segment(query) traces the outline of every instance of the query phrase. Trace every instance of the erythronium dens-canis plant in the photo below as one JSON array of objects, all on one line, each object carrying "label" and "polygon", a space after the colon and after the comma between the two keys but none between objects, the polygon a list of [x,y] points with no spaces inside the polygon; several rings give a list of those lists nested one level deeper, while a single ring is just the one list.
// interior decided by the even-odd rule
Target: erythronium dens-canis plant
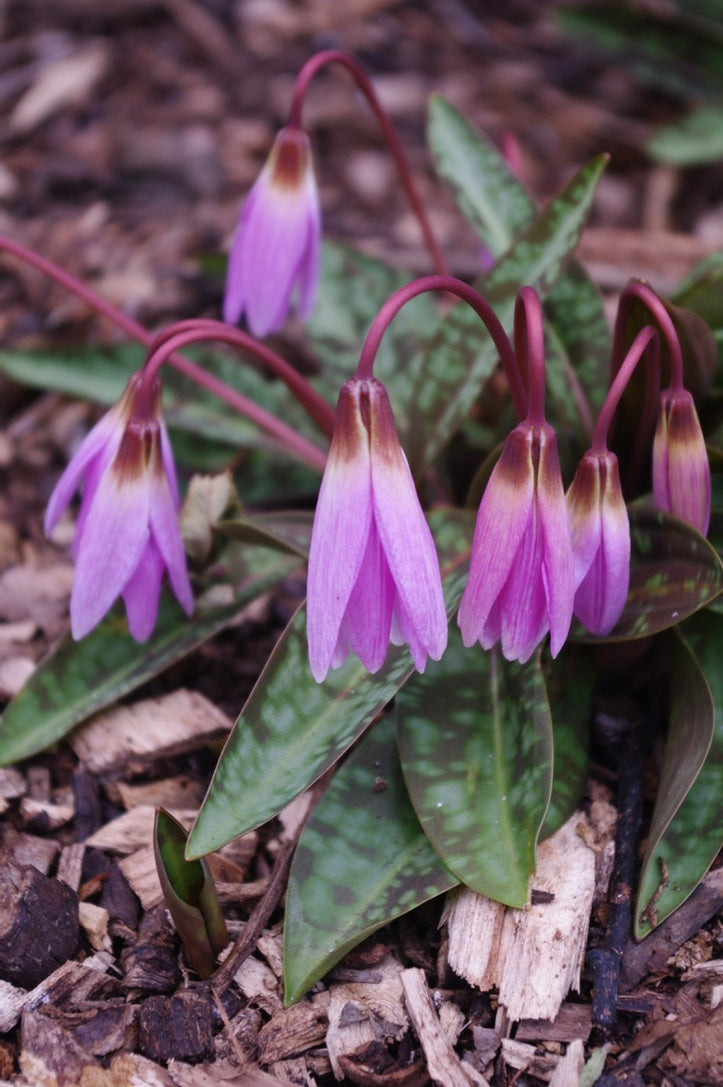
[{"label": "erythronium dens-canis plant", "polygon": [[[4,350],[0,364],[14,378],[72,393],[89,386],[108,409],[60,476],[45,519],[49,533],[83,482],[74,546],[73,634],[44,661],[2,716],[0,754],[6,763],[32,754],[193,648],[309,557],[308,596],[285,629],[226,743],[187,845],[188,857],[199,857],[274,816],[287,803],[340,764],[302,832],[289,879],[285,918],[286,999],[296,1000],[363,936],[460,882],[515,907],[527,902],[537,839],[559,828],[584,794],[586,760],[599,678],[621,642],[648,646],[642,665],[618,681],[632,696],[667,676],[664,760],[633,914],[637,936],[667,915],[694,889],[720,846],[720,809],[713,785],[723,772],[720,564],[722,486],[709,467],[721,468],[723,436],[710,396],[721,380],[722,304],[704,265],[666,301],[637,279],[623,292],[612,337],[595,286],[573,257],[606,159],[593,160],[540,212],[498,150],[440,97],[429,103],[429,141],[435,164],[490,259],[473,287],[451,277],[401,148],[369,80],[353,59],[331,50],[311,59],[299,76],[288,121],[241,215],[230,257],[223,322],[191,319],[154,336],[63,271],[11,239],[0,239],[0,249],[30,262],[111,318],[143,348],[115,353],[86,348],[69,357]],[[370,102],[422,230],[434,275],[419,279],[321,238],[321,212],[301,106],[310,80],[330,62],[346,68]],[[258,337],[283,327],[292,311],[307,324],[292,326],[318,370],[305,378]],[[241,445],[248,450],[234,493],[226,478],[187,481],[195,460],[231,462]],[[285,494],[296,508],[281,508],[277,496],[282,461]],[[511,831],[494,835],[489,813]],[[113,602],[124,599],[128,626]],[[231,327],[245,318],[253,334]],[[304,511],[318,494],[315,518]]]}]

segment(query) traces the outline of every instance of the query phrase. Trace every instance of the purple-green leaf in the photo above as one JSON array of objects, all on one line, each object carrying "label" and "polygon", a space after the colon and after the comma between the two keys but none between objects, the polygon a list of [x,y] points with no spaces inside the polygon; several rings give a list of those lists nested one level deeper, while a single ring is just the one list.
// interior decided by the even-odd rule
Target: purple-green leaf
[{"label": "purple-green leaf", "polygon": [[497,650],[465,649],[457,632],[450,631],[450,645],[440,663],[430,663],[423,676],[416,676],[401,691],[396,702],[400,753],[406,784],[422,827],[446,866],[465,884],[474,890],[509,905],[521,908],[527,902],[529,877],[534,870],[537,836],[549,802],[552,776],[552,723],[539,661],[535,658],[524,665],[508,663]]},{"label": "purple-green leaf", "polygon": [[205,979],[211,976],[218,956],[230,941],[208,864],[203,859],[187,861],[184,855],[187,836],[183,826],[165,809],[157,808],[154,826],[154,853],[158,875],[165,901],[192,965],[200,977]]},{"label": "purple-green leaf", "polygon": [[345,761],[305,825],[292,863],[286,901],[284,936],[284,973],[286,1002],[297,1001],[311,985],[339,961],[346,952],[375,930],[456,885],[458,881],[444,866],[421,830],[404,785],[396,745],[393,721],[387,716],[367,732],[349,758]]},{"label": "purple-green leaf", "polygon": [[695,616],[678,630],[674,641],[668,733],[656,801],[643,860],[635,913],[635,936],[644,936],[683,902],[691,894],[723,845],[723,821],[721,807],[723,792],[723,672],[721,668],[721,648],[723,644],[723,616],[708,610]]}]

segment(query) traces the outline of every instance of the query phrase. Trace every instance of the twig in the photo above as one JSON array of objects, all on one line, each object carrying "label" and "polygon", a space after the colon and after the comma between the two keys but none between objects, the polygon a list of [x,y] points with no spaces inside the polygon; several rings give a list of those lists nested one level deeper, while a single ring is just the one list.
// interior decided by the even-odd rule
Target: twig
[{"label": "twig", "polygon": [[607,932],[600,946],[589,953],[589,961],[593,970],[593,989],[592,1010],[594,1023],[610,1030],[616,1023],[616,1011],[623,951],[630,934],[634,896],[637,880],[637,845],[642,813],[642,773],[650,732],[650,722],[645,718],[632,722],[622,741],[619,754],[618,779],[618,818],[615,843],[615,860],[611,882],[610,911]]}]

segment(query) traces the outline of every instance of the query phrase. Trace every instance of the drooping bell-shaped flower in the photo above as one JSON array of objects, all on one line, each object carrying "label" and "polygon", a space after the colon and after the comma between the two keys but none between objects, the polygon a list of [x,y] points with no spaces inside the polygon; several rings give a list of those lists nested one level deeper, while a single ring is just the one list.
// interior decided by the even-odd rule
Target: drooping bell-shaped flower
[{"label": "drooping bell-shaped flower", "polygon": [[292,295],[296,292],[296,309],[301,319],[306,319],[311,312],[318,282],[321,233],[321,221],[318,192],[314,175],[309,137],[304,130],[296,126],[288,126],[279,131],[267,162],[245,201],[230,252],[223,309],[224,321],[236,325],[244,314],[254,336],[263,337],[280,329],[286,321],[292,304]]},{"label": "drooping bell-shaped flower", "polygon": [[710,468],[703,435],[692,396],[684,387],[676,389],[668,388],[661,393],[658,419],[653,448],[653,494],[656,505],[684,520],[705,536],[709,525],[711,504],[711,483]]},{"label": "drooping bell-shaped flower", "polygon": [[389,643],[408,644],[416,669],[423,672],[428,656],[438,661],[447,645],[447,623],[438,561],[431,534],[417,497],[410,470],[398,439],[386,388],[375,379],[354,377],[344,384],[339,398],[335,428],[317,504],[310,546],[307,591],[307,621],[310,667],[316,681],[323,681],[329,669],[340,666],[352,650],[370,673],[377,672],[384,662]]},{"label": "drooping bell-shaped flower", "polygon": [[458,620],[465,646],[472,646],[478,639],[485,650],[500,642],[505,659],[526,662],[549,629],[552,656],[557,656],[567,636],[572,616],[574,588],[570,531],[554,431],[548,424],[533,425],[527,422],[519,424],[509,435],[488,482],[478,512],[471,554],[469,578],[459,608]]},{"label": "drooping bell-shaped flower", "polygon": [[76,566],[70,604],[71,628],[74,638],[82,638],[96,626],[120,595],[124,598],[130,632],[136,641],[146,641],[155,626],[162,579],[165,570],[178,601],[189,615],[193,609],[193,598],[178,521],[179,497],[172,452],[160,408],[160,383],[155,379],[149,396],[140,373],[132,376],[120,401],[89,432],[59,480],[51,496],[45,516],[45,532],[49,535],[80,483],[84,485],[73,545]]},{"label": "drooping bell-shaped flower", "polygon": [[613,629],[623,610],[629,586],[631,542],[629,521],[620,483],[617,457],[611,451],[597,453],[589,450],[581,460],[567,496],[574,567],[575,590],[574,613],[587,630],[598,636],[605,636]]}]

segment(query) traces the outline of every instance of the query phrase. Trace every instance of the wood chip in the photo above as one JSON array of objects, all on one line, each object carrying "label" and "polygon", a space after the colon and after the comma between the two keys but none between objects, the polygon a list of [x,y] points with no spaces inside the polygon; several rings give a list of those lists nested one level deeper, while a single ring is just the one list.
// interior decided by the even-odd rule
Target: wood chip
[{"label": "wood chip", "polygon": [[0,663],[0,695],[4,698],[11,698],[18,694],[35,669],[36,665],[32,659],[24,656],[16,656],[7,658]]},{"label": "wood chip", "polygon": [[42,66],[34,82],[16,104],[9,118],[9,129],[16,133],[26,133],[60,111],[88,100],[96,84],[105,72],[110,59],[108,45],[98,38],[75,50],[72,55],[51,60]]},{"label": "wood chip", "polygon": [[200,808],[205,792],[204,783],[184,775],[154,781],[138,784],[123,782],[109,783],[108,792],[116,795],[120,804],[127,810],[140,806],[161,806],[168,809],[180,809],[191,810]]},{"label": "wood chip", "polygon": [[20,805],[20,813],[24,823],[28,825],[35,824],[35,829],[42,830],[55,830],[69,822],[74,817],[74,806],[71,802],[58,804],[50,802],[36,800],[30,797],[24,797]]},{"label": "wood chip", "polygon": [[85,843],[74,843],[62,848],[57,869],[57,878],[77,892],[80,886],[82,877],[82,868],[85,849]]},{"label": "wood chip", "polygon": [[75,732],[71,738],[71,743],[77,755],[91,773],[103,773],[126,764],[131,760],[146,761],[195,749],[222,736],[230,730],[232,722],[225,714],[199,693],[181,689],[161,698],[144,700],[129,706],[119,706],[99,715],[88,724]]},{"label": "wood chip", "polygon": [[576,814],[549,839],[541,843],[537,852],[537,871],[532,881],[534,889],[552,895],[552,900],[522,910],[505,908],[465,889],[453,896],[447,915],[449,930],[449,962],[455,972],[485,991],[497,985],[499,991],[499,1002],[513,1021],[525,1018],[554,1019],[570,988],[578,988],[584,957],[595,879],[595,854],[585,845],[576,828],[581,816]]},{"label": "wood chip", "polygon": [[163,902],[163,895],[158,876],[153,847],[149,846],[130,855],[119,862],[120,869],[133,890],[140,900],[144,910],[149,911]]},{"label": "wood chip", "polygon": [[112,951],[112,944],[108,932],[108,911],[101,907],[89,902],[79,902],[79,920],[82,929],[91,946],[98,951],[103,950]]},{"label": "wood chip", "polygon": [[343,1069],[340,1063],[340,1057],[351,1054],[371,1041],[400,1040],[408,1028],[409,1022],[404,1003],[404,993],[401,979],[402,967],[393,956],[389,956],[374,969],[379,976],[378,982],[370,984],[344,982],[330,984],[329,1025],[326,1036],[326,1044],[334,1073],[337,1079],[343,1078]]},{"label": "wood chip", "polygon": [[[128,854],[152,844],[156,807],[139,805],[107,823],[86,840],[86,845],[121,854]],[[188,831],[194,821],[197,811],[175,811],[171,812]]]},{"label": "wood chip", "polygon": [[413,968],[404,971],[401,977],[408,1014],[424,1052],[431,1079],[442,1087],[488,1087],[488,1081],[468,1063],[460,1061],[445,1035],[434,1007],[423,970]]},{"label": "wood chip", "polygon": [[554,1020],[526,1019],[519,1023],[515,1034],[516,1040],[541,1042],[548,1041],[571,1042],[577,1039],[587,1040],[592,1027],[592,1007],[587,1004],[564,1003]]},{"label": "wood chip", "polygon": [[571,1042],[564,1057],[559,1062],[550,1079],[550,1087],[579,1087],[579,1077],[585,1062],[583,1041],[579,1039]]},{"label": "wood chip", "polygon": [[259,1032],[259,1050],[262,1063],[268,1065],[280,1060],[297,1055],[314,1046],[320,1045],[324,1040],[328,1026],[328,1015],[329,993],[323,992],[292,1006],[278,1010]]}]

